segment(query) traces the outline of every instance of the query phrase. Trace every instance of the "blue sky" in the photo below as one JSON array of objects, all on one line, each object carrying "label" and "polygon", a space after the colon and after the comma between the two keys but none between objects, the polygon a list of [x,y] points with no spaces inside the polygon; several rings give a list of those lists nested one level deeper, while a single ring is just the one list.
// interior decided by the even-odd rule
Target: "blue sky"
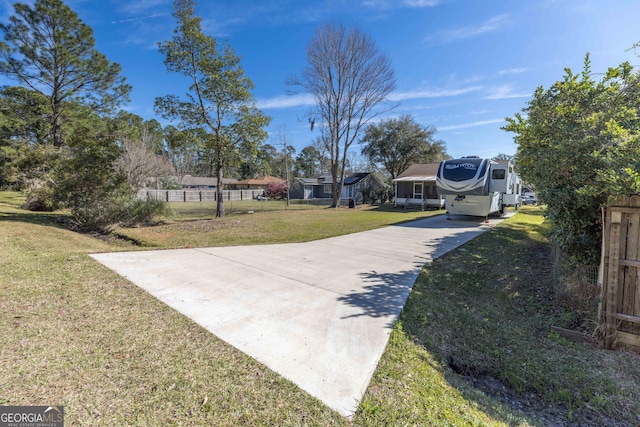
[{"label": "blue sky", "polygon": [[[317,137],[303,117],[309,98],[287,96],[286,77],[299,74],[305,65],[305,49],[318,26],[329,21],[355,25],[374,39],[379,50],[390,57],[397,79],[397,88],[391,97],[400,105],[385,117],[411,114],[420,125],[435,127],[452,157],[471,155],[492,157],[500,153],[514,154],[516,150],[512,135],[500,129],[505,119],[521,111],[537,86],[547,87],[563,77],[565,67],[580,73],[585,54],[590,52],[594,76],[625,60],[640,67],[640,60],[630,48],[640,39],[637,20],[640,15],[640,0],[605,1],[601,0],[329,0],[304,1],[284,0],[236,0],[232,1],[200,0],[197,13],[203,18],[203,32],[222,40],[228,40],[242,61],[246,74],[255,84],[254,95],[260,108],[273,119],[269,128],[272,143],[276,145],[278,133],[284,131],[289,142],[299,151]],[[154,98],[168,94],[184,95],[187,85],[179,76],[167,73],[156,43],[171,38],[174,25],[172,0],[68,0],[67,4],[95,31],[96,47],[112,61],[119,63],[133,91],[126,109],[147,119],[155,118],[167,124],[153,113]],[[4,22],[13,11],[12,2],[0,0],[0,20]]]}]

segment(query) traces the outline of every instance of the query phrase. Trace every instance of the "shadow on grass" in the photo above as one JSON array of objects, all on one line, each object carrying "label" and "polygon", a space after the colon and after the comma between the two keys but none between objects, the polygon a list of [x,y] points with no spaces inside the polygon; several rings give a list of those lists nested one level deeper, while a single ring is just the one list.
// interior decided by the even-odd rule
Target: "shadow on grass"
[{"label": "shadow on grass", "polygon": [[[549,329],[562,314],[562,309],[556,305],[551,274],[549,244],[536,233],[546,234],[547,225],[520,221],[516,219],[471,242],[461,250],[452,252],[426,267],[419,276],[400,316],[403,333],[439,361],[442,377],[465,398],[493,418],[509,425],[518,425],[523,418],[533,425],[586,426],[613,425],[629,415],[617,415],[599,406],[597,396],[613,397],[613,379],[599,367],[599,353],[594,349],[563,343],[550,336]],[[592,365],[585,361],[594,359]]]},{"label": "shadow on grass", "polygon": [[[510,346],[517,345],[535,347],[537,339],[526,340],[528,335],[542,332],[531,318],[536,309],[528,307],[532,300],[525,295],[526,279],[517,276],[530,274],[529,269],[515,267],[522,262],[534,262],[514,255],[518,253],[524,254],[530,242],[528,233],[525,229],[501,227],[499,231],[481,236],[460,250],[449,253],[422,271],[407,301],[401,316],[403,332],[416,344],[422,347],[438,362],[442,377],[464,398],[493,419],[511,426],[520,425],[523,417],[532,425],[545,425],[533,417],[531,412],[521,411],[520,403],[529,399],[517,392],[501,378],[501,370],[505,368],[505,358],[510,358],[512,353],[521,351]],[[518,343],[517,339],[523,339],[527,342]],[[523,363],[533,362],[523,359]]]},{"label": "shadow on grass", "polygon": [[50,226],[58,228],[65,229],[68,222],[68,218],[65,214],[57,213],[31,212],[26,210],[18,212],[11,212],[3,211],[0,206],[0,222],[21,222],[38,225],[46,226]]},{"label": "shadow on grass", "polygon": [[0,192],[0,223],[5,222],[18,222],[55,228],[68,230],[69,216],[59,211],[50,212],[36,211],[25,210],[21,207],[25,200],[24,196],[19,192]]},{"label": "shadow on grass", "polygon": [[[545,369],[548,355],[560,362],[566,354],[545,339],[553,316],[553,293],[549,275],[548,244],[536,234],[548,232],[545,224],[527,223],[530,219],[521,221],[517,218],[472,240],[478,233],[463,230],[451,236],[431,241],[433,258],[443,255],[439,260],[421,269],[414,284],[406,285],[402,280],[413,281],[415,271],[392,274],[376,274],[375,270],[362,275],[370,284],[361,293],[343,296],[340,301],[362,308],[362,314],[377,317],[399,313],[403,332],[416,345],[423,348],[438,362],[441,375],[463,398],[495,420],[512,426],[521,425],[525,418],[527,425],[566,425],[567,407],[560,401],[547,408],[549,401],[530,388],[529,382],[537,382],[534,372]],[[558,388],[551,393],[562,393],[565,385],[558,386],[553,374],[546,374],[541,383]],[[436,221],[422,220],[399,225],[403,227],[429,228]],[[462,221],[445,221],[450,226],[472,225],[474,220],[466,219]],[[404,304],[397,302],[407,287],[411,289]],[[520,377],[524,365],[531,366],[532,372]],[[508,378],[517,382],[510,385]]]},{"label": "shadow on grass", "polygon": [[[488,230],[479,226],[481,221],[476,218],[464,221],[433,221],[431,217],[426,219],[399,224],[393,226],[426,229],[463,228],[445,236],[429,239],[424,242],[424,251],[413,255],[418,258],[411,270],[396,272],[381,272],[374,270],[359,274],[363,281],[367,284],[361,290],[338,297],[338,301],[361,310],[361,313],[350,316],[390,317],[389,327],[391,327],[399,315],[416,280],[425,264],[470,241]],[[477,225],[476,229],[468,229]]]}]

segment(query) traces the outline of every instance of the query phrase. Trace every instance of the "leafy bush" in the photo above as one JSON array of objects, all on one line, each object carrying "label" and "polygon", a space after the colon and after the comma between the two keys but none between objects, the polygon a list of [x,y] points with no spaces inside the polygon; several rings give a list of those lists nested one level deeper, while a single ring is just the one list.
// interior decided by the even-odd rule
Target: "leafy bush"
[{"label": "leafy bush", "polygon": [[49,212],[60,208],[63,204],[56,198],[54,174],[66,154],[52,147],[41,145],[32,146],[23,144],[8,157],[3,172],[6,173],[5,178],[20,189],[25,191],[27,198],[22,207],[28,210]]},{"label": "leafy bush", "polygon": [[26,201],[22,206],[22,208],[32,211],[53,212],[61,207],[59,202],[55,197],[54,189],[48,184],[37,181],[39,182],[28,182],[27,187]]},{"label": "leafy bush", "polygon": [[79,229],[103,233],[109,233],[118,225],[129,227],[142,224],[150,224],[159,215],[167,216],[172,213],[166,202],[152,199],[140,200],[132,193],[126,193],[97,198],[87,198],[81,203],[74,205],[71,210],[74,222]]},{"label": "leafy bush", "polygon": [[141,224],[150,224],[158,216],[168,216],[172,213],[166,202],[149,198],[145,200],[135,198],[124,204],[123,219],[119,222],[124,226],[133,226]]},{"label": "leafy bush", "polygon": [[53,180],[56,184],[55,189],[56,199],[61,201],[71,212],[74,221],[78,227],[87,231],[108,232],[126,216],[126,204],[134,197],[123,170],[117,167],[116,163],[121,153],[120,147],[110,138],[103,138],[95,132],[95,128],[89,126],[77,130],[70,139],[68,147],[61,147],[61,160],[53,176]]},{"label": "leafy bush", "polygon": [[61,147],[53,147],[44,145],[24,146],[15,156],[12,161],[18,171],[21,185],[26,190],[27,196],[24,208],[36,211],[51,211],[64,207],[69,209],[73,225],[79,230],[108,233],[118,224],[132,225],[150,222],[156,214],[167,214],[167,208],[163,202],[152,200],[138,200],[129,185],[123,170],[119,167],[117,162],[121,152],[120,148],[113,139],[100,137],[98,122],[88,122],[85,127],[78,126],[68,139],[68,145]]},{"label": "leafy bush", "polygon": [[372,187],[368,186],[361,189],[362,203],[367,204],[371,204],[375,202],[376,198],[375,193]]},{"label": "leafy bush", "polygon": [[371,186],[368,186],[361,189],[362,203],[372,204],[376,203],[385,204],[390,198],[390,193],[391,187],[387,186],[380,188],[375,189]]},{"label": "leafy bush", "polygon": [[103,233],[109,233],[125,216],[125,201],[113,196],[106,196],[104,197],[87,197],[81,201],[76,199],[75,203],[72,205],[71,210],[73,221],[76,227],[84,231],[89,231]]},{"label": "leafy bush", "polygon": [[600,208],[616,196],[640,192],[640,126],[637,107],[640,103],[640,74],[633,71],[629,62],[608,70],[600,82],[593,80],[588,54],[583,72],[577,75],[566,69],[566,76],[548,89],[538,88],[522,113],[506,119],[508,124],[504,129],[515,133],[514,139],[518,146],[516,160],[521,176],[538,190],[540,198],[547,204],[547,214],[554,224],[552,237],[562,250],[579,262],[593,264],[599,263],[602,226]]},{"label": "leafy bush", "polygon": [[384,186],[386,187],[380,189],[376,192],[376,196],[378,200],[379,200],[381,205],[386,203],[388,200],[392,202],[393,196],[393,188],[390,186]]},{"label": "leafy bush", "polygon": [[285,183],[269,183],[265,192],[266,197],[274,199],[286,199],[287,195],[287,187]]}]

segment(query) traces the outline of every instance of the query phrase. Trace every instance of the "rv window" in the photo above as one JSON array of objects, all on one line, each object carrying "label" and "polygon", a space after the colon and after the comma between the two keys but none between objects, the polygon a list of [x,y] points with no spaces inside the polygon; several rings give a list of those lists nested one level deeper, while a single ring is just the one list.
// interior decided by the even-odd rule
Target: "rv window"
[{"label": "rv window", "polygon": [[492,179],[497,179],[495,180],[501,179],[505,179],[506,174],[506,170],[504,169],[493,169],[492,172]]},{"label": "rv window", "polygon": [[[470,158],[460,159],[444,161],[441,168],[443,177],[446,180],[457,182],[473,179],[476,175],[484,159]],[[483,173],[481,173],[479,177],[482,177]]]}]

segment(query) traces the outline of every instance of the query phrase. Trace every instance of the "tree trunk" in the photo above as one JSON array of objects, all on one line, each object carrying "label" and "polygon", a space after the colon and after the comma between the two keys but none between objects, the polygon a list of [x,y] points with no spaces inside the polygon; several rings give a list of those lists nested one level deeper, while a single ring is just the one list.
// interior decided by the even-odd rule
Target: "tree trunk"
[{"label": "tree trunk", "polygon": [[54,126],[53,136],[54,138],[54,146],[57,147],[61,147],[63,143],[62,132],[62,127],[59,119],[57,118],[56,118]]},{"label": "tree trunk", "polygon": [[62,128],[61,112],[60,111],[61,107],[60,104],[60,100],[54,99],[52,104],[53,108],[53,120],[52,127],[53,139],[54,147],[61,147],[63,143]]},{"label": "tree trunk", "polygon": [[340,167],[339,187],[338,190],[338,200],[339,202],[342,192],[344,183],[344,179],[346,167],[347,155],[348,149],[351,144],[349,141],[349,137],[347,132],[347,136],[344,143],[344,149]]},{"label": "tree trunk", "polygon": [[217,196],[216,213],[216,217],[224,217],[225,215],[223,195],[223,184],[222,180],[223,172],[223,165],[222,161],[219,156],[216,163],[216,172],[217,179],[216,190]]},{"label": "tree trunk", "polygon": [[340,183],[338,175],[338,163],[334,162],[331,167],[332,181],[332,201],[331,208],[338,208],[340,205]]}]

